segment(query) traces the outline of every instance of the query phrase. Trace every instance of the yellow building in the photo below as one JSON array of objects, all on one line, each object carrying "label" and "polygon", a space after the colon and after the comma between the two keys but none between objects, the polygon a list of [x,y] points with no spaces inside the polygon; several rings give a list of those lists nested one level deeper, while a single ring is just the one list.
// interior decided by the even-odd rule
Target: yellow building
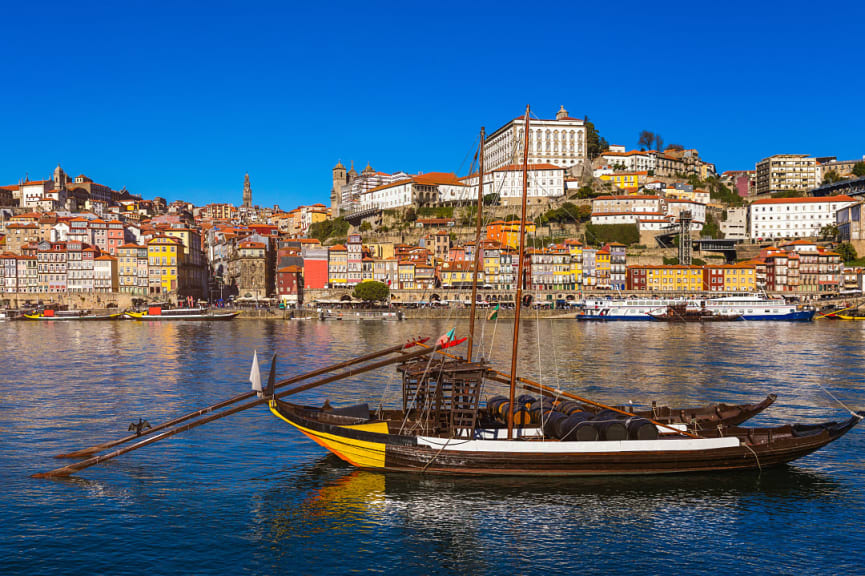
[{"label": "yellow building", "polygon": [[328,282],[331,288],[347,286],[347,274],[348,256],[346,246],[342,245],[336,245],[329,248],[328,265]]},{"label": "yellow building", "polygon": [[756,268],[753,264],[739,263],[738,264],[726,265],[722,266],[724,274],[724,290],[734,292],[751,292],[756,291]]},{"label": "yellow building", "polygon": [[610,181],[618,188],[623,190],[636,189],[645,183],[648,173],[645,171],[641,171],[637,172],[626,172],[600,175],[600,179],[603,181]]},{"label": "yellow building", "polygon": [[177,293],[179,288],[179,278],[178,269],[184,256],[184,249],[182,240],[168,236],[162,235],[153,237],[147,244],[149,275],[149,291],[150,295]]},{"label": "yellow building", "polygon": [[415,264],[410,261],[400,261],[398,265],[398,269],[399,289],[415,289]]},{"label": "yellow building", "polygon": [[597,288],[610,289],[611,261],[611,255],[609,250],[605,248],[598,250],[596,253],[595,266],[595,272],[597,280]]},{"label": "yellow building", "polygon": [[[489,223],[486,229],[487,240],[493,241],[510,248],[518,248],[520,236],[520,222],[517,220],[505,222],[500,220]],[[529,221],[524,224],[526,239],[537,230],[534,222]]]},{"label": "yellow building", "polygon": [[582,257],[583,247],[582,243],[574,239],[568,239],[563,242],[567,248],[570,255],[570,267],[571,273],[574,279],[575,287],[579,287],[582,281]]},{"label": "yellow building", "polygon": [[662,292],[699,292],[703,290],[703,271],[701,266],[667,265],[657,265],[659,266],[644,267],[646,271],[646,288],[651,291]]}]

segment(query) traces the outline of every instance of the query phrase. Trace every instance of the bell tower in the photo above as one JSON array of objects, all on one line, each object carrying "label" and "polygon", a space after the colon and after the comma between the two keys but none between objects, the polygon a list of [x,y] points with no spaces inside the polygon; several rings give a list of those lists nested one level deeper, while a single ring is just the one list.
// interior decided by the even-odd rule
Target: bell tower
[{"label": "bell tower", "polygon": [[339,215],[342,196],[342,187],[348,184],[346,169],[339,160],[337,164],[333,169],[332,174],[331,207],[331,212],[334,217]]},{"label": "bell tower", "polygon": [[252,208],[252,195],[250,182],[248,173],[246,173],[245,178],[243,189],[243,206],[248,208]]}]

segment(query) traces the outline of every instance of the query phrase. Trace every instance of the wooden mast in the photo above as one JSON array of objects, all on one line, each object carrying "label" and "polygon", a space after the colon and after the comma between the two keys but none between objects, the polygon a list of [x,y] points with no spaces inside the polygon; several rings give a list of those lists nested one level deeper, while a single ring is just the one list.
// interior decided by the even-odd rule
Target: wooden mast
[{"label": "wooden mast", "polygon": [[514,410],[519,334],[519,328],[521,308],[524,267],[525,239],[525,226],[527,209],[528,157],[529,131],[529,120],[530,108],[527,104],[525,115],[524,132],[523,175],[523,187],[521,213],[519,225],[520,232],[518,270],[516,280],[517,285],[516,290],[515,312],[511,363],[507,436],[508,441],[513,438]]},{"label": "wooden mast", "polygon": [[477,209],[476,230],[472,290],[470,310],[469,332],[467,346],[467,361],[472,362],[474,334],[474,330],[476,311],[477,287],[478,272],[480,257],[480,243],[482,223],[483,207],[484,163],[484,152],[485,130],[482,126],[480,134],[479,161],[479,176],[477,202]]}]

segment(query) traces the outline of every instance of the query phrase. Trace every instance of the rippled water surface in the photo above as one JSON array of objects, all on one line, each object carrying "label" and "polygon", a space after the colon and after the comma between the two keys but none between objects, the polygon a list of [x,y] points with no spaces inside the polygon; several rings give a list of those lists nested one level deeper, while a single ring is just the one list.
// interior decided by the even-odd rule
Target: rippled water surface
[{"label": "rippled water surface", "polygon": [[[362,322],[273,322],[240,320],[228,323],[0,323],[0,574],[342,574],[352,572],[419,574],[541,574],[545,573],[632,574],[862,574],[865,544],[864,425],[821,451],[788,466],[764,472],[655,478],[486,479],[369,473],[352,469],[259,407],[226,418],[96,466],[65,480],[33,480],[28,475],[66,463],[51,456],[124,435],[129,422],[141,416],[154,424],[246,391],[252,352],[279,354],[279,376],[295,374],[397,343],[417,334],[437,336],[454,325],[448,321]],[[755,401],[774,391],[780,400],[753,424],[840,419],[847,415],[823,388],[851,407],[865,409],[865,325],[859,323],[667,325],[649,323],[584,325],[566,321],[526,321],[520,373],[610,403],[658,401],[675,405]],[[399,379],[387,369],[304,393],[307,403],[398,402]],[[511,325],[490,323],[483,328],[485,353],[504,366],[509,358]]]}]

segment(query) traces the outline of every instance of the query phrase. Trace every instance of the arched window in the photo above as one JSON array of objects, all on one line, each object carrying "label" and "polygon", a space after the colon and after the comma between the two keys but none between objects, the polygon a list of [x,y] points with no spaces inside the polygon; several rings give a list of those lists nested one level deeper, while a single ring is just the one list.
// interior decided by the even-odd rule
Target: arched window
[{"label": "arched window", "polygon": [[551,149],[551,131],[547,128],[545,135],[546,146],[545,149],[546,152],[549,153]]}]

